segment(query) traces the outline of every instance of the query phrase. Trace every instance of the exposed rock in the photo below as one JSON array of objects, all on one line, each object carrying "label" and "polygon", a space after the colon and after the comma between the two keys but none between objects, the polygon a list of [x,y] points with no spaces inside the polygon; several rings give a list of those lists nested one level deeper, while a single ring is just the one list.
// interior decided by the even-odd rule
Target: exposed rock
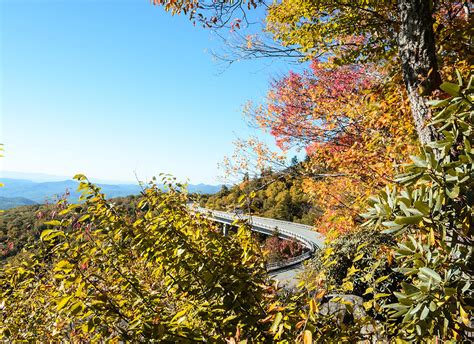
[{"label": "exposed rock", "polygon": [[329,299],[328,302],[323,303],[320,310],[321,314],[326,315],[333,315],[337,320],[338,324],[349,324],[355,320],[360,319],[366,315],[365,310],[363,306],[363,298],[355,295],[335,294],[337,295],[329,295],[325,298]]}]

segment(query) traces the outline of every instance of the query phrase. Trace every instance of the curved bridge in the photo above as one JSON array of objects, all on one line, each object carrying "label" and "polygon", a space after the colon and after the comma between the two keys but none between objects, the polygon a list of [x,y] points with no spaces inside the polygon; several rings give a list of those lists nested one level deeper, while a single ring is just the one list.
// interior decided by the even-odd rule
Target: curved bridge
[{"label": "curved bridge", "polygon": [[324,236],[314,231],[311,226],[290,222],[268,218],[207,209],[200,207],[192,207],[193,210],[203,214],[217,222],[224,224],[224,234],[226,234],[227,226],[232,225],[235,220],[245,220],[250,224],[253,231],[267,235],[272,235],[276,232],[281,239],[295,239],[309,250],[301,255],[288,260],[266,265],[269,272],[296,266],[305,260],[309,259],[313,255],[314,251],[322,247],[324,243]]}]

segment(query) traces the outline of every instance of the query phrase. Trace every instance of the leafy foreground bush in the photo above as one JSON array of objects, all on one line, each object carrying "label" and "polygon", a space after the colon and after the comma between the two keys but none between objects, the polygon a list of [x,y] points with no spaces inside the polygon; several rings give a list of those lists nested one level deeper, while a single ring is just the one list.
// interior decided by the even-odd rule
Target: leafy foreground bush
[{"label": "leafy foreground bush", "polygon": [[[396,265],[390,248],[397,242],[392,235],[372,230],[364,230],[345,234],[327,243],[323,250],[318,251],[313,258],[306,266],[301,278],[307,287],[318,283],[327,293],[338,294],[349,294],[359,296],[364,302],[364,309],[376,318],[381,316],[380,307],[388,301],[387,297],[392,295],[392,291],[400,287],[400,283],[403,279],[403,274],[394,271]],[[397,299],[393,296],[392,301]]]},{"label": "leafy foreground bush", "polygon": [[424,340],[435,337],[443,339],[466,339],[467,333],[473,331],[472,313],[474,292],[471,285],[474,277],[474,261],[473,257],[474,203],[474,77],[465,84],[458,72],[458,84],[444,83],[440,87],[452,97],[432,102],[433,106],[442,109],[434,116],[432,124],[437,130],[439,136],[438,140],[427,145],[420,156],[412,158],[413,162],[398,179],[401,188],[388,189],[372,200],[372,207],[366,215],[368,227],[384,228],[400,237],[395,253],[399,271],[407,278],[400,291],[393,293],[399,301],[387,306],[390,316],[401,322],[392,330],[410,340]]},{"label": "leafy foreground bush", "polygon": [[9,340],[33,340],[43,342],[62,340],[82,341],[116,339],[134,341],[146,341],[153,339],[173,341],[184,340],[210,340],[234,336],[238,330],[247,337],[265,340],[265,324],[258,322],[266,316],[262,301],[267,292],[264,284],[265,272],[258,249],[244,226],[240,226],[236,236],[223,237],[214,225],[200,216],[190,213],[186,207],[186,196],[170,186],[169,193],[160,192],[153,184],[145,190],[143,199],[137,205],[136,216],[130,216],[129,211],[105,200],[104,196],[82,176],[78,176],[85,201],[85,205],[71,205],[61,212],[62,219],[48,222],[53,229],[43,231],[38,251],[19,266],[8,266],[1,270],[1,295],[2,337]]}]

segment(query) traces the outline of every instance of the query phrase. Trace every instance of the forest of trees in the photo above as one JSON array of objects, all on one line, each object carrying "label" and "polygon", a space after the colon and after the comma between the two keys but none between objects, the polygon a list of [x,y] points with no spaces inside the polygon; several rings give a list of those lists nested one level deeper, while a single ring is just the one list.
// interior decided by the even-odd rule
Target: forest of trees
[{"label": "forest of trees", "polygon": [[[246,175],[241,183],[230,187],[224,185],[218,193],[211,195],[203,195],[199,200],[202,206],[212,209],[234,211],[238,209],[245,212],[265,217],[306,224],[313,225],[320,212],[312,203],[306,193],[304,193],[301,179],[296,177],[290,173],[274,173],[267,171],[258,177],[253,179]],[[242,204],[238,200],[244,196],[248,203]],[[301,168],[293,165],[292,169]],[[253,191],[253,198],[248,197]]]},{"label": "forest of trees", "polygon": [[[6,341],[135,342],[301,342],[306,344],[316,342],[469,342],[473,340],[473,314],[474,144],[473,20],[471,2],[448,0],[349,1],[309,0],[254,1],[156,0],[152,3],[173,14],[186,14],[191,21],[213,30],[232,30],[241,40],[225,58],[230,64],[245,58],[290,58],[301,67],[272,81],[264,102],[244,108],[252,123],[273,136],[280,151],[275,152],[253,138],[237,141],[235,155],[223,163],[228,172],[245,174],[242,183],[201,201],[214,208],[238,207],[257,213],[311,224],[328,238],[326,244],[305,267],[297,290],[281,290],[268,278],[260,245],[253,238],[246,222],[236,222],[237,234],[223,237],[215,223],[188,210],[189,197],[171,177],[162,177],[169,190],[163,193],[151,182],[140,199],[127,205],[111,202],[81,174],[77,176],[83,204],[53,204],[45,226],[33,248],[0,269],[0,296],[1,338]],[[308,157],[297,169],[287,165],[284,153],[291,148],[305,150]],[[244,34],[255,8],[261,9],[265,26],[259,34]]]},{"label": "forest of trees", "polygon": [[[45,223],[57,216],[58,211],[56,202],[44,204],[40,204],[28,206],[21,206],[2,211],[0,218],[0,266],[8,258],[17,256],[24,248],[33,247],[38,240],[42,231],[48,228]],[[138,196],[129,196],[125,197],[115,198],[110,201],[117,205],[123,207],[131,216],[135,206],[138,201]],[[60,202],[64,202],[68,199],[67,194],[63,194]],[[20,260],[22,256],[15,258]]]}]

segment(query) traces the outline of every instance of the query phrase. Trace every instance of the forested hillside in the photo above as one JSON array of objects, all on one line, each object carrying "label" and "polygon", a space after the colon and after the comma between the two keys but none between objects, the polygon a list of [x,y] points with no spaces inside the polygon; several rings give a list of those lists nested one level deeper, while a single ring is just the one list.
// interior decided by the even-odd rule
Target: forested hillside
[{"label": "forested hillside", "polygon": [[32,205],[37,203],[29,199],[22,197],[1,197],[0,195],[0,210],[5,209],[7,209],[23,205]]},{"label": "forested hillside", "polygon": [[[0,262],[10,257],[17,255],[23,248],[27,248],[34,245],[39,238],[42,231],[48,227],[45,223],[58,216],[59,209],[55,203],[51,204],[41,204],[26,206],[19,206],[3,211],[0,215]],[[127,196],[129,197],[116,198],[111,201],[121,207],[131,214],[137,201],[138,196]],[[64,198],[62,202],[66,202]]]},{"label": "forested hillside", "polygon": [[[208,208],[219,210],[234,210],[239,209],[244,212],[266,217],[311,225],[315,223],[316,218],[321,215],[321,211],[304,191],[301,178],[296,174],[285,171],[278,173],[273,173],[268,171],[259,177],[254,179],[247,177],[240,183],[231,187],[224,186],[219,192],[213,195],[209,195],[201,200],[201,205]],[[241,200],[246,197],[248,201],[246,204],[242,204]],[[294,165],[293,169],[301,168]],[[252,198],[248,197],[252,192]]]},{"label": "forested hillside", "polygon": [[37,212],[41,211],[45,212],[50,207],[45,205],[35,205],[31,206],[24,206],[11,209],[4,211],[0,216],[0,259],[2,260],[16,254],[26,245],[32,244],[38,239],[41,232],[47,228],[43,219],[38,218]]}]

